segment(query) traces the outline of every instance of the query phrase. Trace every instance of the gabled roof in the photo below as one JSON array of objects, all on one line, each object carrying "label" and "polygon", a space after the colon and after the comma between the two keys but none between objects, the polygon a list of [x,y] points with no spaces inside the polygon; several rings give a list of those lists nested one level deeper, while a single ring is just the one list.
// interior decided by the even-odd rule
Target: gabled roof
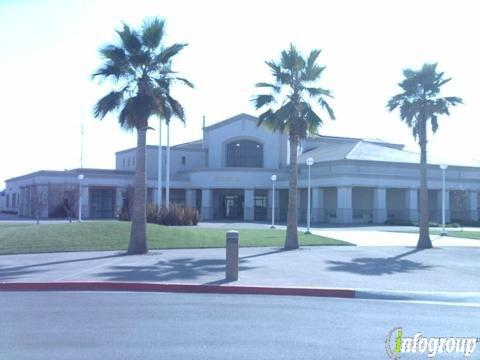
[{"label": "gabled roof", "polygon": [[172,146],[172,149],[180,149],[184,150],[189,149],[201,149],[203,145],[203,141],[201,140],[197,140],[193,141],[176,145]]},{"label": "gabled roof", "polygon": [[[346,159],[353,160],[359,160],[376,161],[387,162],[410,163],[419,163],[420,157],[418,153],[411,152],[377,144],[361,141],[360,141],[346,157]],[[429,159],[430,163],[433,159]]]},{"label": "gabled roof", "polygon": [[257,122],[258,119],[254,116],[245,113],[241,113],[225,120],[216,123],[205,127],[204,130],[209,130],[217,128],[242,119],[245,119]]},{"label": "gabled roof", "polygon": [[[369,161],[414,164],[418,164],[421,156],[417,153],[405,150],[388,143],[375,143],[368,140],[360,140],[356,142],[328,142],[322,143],[316,148],[306,152],[301,155],[298,160],[298,164],[303,164],[308,157],[312,157],[315,162],[321,162],[341,160]],[[458,166],[479,167],[480,162],[464,160],[462,161],[447,162],[453,166]],[[445,159],[441,159],[429,156],[428,163],[437,165],[445,162]]]},{"label": "gabled roof", "polygon": [[342,160],[346,159],[347,156],[358,143],[359,142],[352,142],[330,143],[326,142],[321,144],[317,148],[307,151],[300,156],[298,160],[299,163],[304,163],[308,157],[312,157],[315,162],[320,162]]}]

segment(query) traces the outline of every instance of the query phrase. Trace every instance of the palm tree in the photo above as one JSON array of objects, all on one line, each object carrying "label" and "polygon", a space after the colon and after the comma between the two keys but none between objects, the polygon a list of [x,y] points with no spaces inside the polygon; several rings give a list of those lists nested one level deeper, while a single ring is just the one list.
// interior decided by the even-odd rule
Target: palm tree
[{"label": "palm tree", "polygon": [[388,102],[387,107],[390,112],[399,107],[401,121],[402,119],[411,129],[415,140],[418,140],[421,152],[420,163],[420,173],[421,177],[420,190],[420,230],[419,239],[417,245],[419,249],[431,248],[432,244],[429,235],[429,213],[427,179],[427,122],[430,121],[432,132],[435,133],[438,128],[438,115],[450,115],[449,108],[458,104],[462,104],[462,99],[458,97],[440,97],[441,87],[452,79],[450,78],[445,79],[443,72],[436,72],[437,64],[424,64],[422,68],[418,71],[407,69],[403,71],[404,79],[399,85],[403,92],[392,97]]},{"label": "palm tree", "polygon": [[334,112],[325,99],[325,97],[332,97],[329,90],[317,86],[325,67],[317,64],[317,58],[322,50],[312,50],[306,59],[297,50],[292,43],[289,49],[282,51],[280,62],[266,61],[274,79],[274,83],[257,83],[256,87],[268,90],[268,94],[261,94],[254,97],[253,101],[257,110],[263,108],[267,109],[259,116],[258,125],[264,124],[272,130],[288,134],[290,149],[290,164],[289,187],[287,222],[287,230],[284,249],[298,249],[297,214],[297,168],[298,146],[301,139],[305,139],[310,134],[318,134],[318,128],[323,124],[323,120],[317,114],[312,106],[312,102],[326,110],[330,119],[335,120]]},{"label": "palm tree", "polygon": [[168,122],[175,116],[185,123],[185,114],[182,105],[170,95],[171,84],[178,83],[193,87],[192,83],[185,79],[178,76],[171,68],[172,59],[188,44],[176,43],[170,46],[164,46],[162,42],[164,34],[164,21],[157,18],[144,22],[140,30],[135,30],[124,24],[122,29],[117,31],[120,41],[116,44],[111,44],[101,47],[100,52],[105,62],[91,77],[113,80],[114,89],[96,103],[94,110],[94,116],[101,119],[111,112],[118,112],[118,119],[120,126],[124,129],[137,131],[136,168],[130,241],[127,254],[142,254],[148,252],[146,236],[146,134],[149,127],[148,120],[154,115]]}]

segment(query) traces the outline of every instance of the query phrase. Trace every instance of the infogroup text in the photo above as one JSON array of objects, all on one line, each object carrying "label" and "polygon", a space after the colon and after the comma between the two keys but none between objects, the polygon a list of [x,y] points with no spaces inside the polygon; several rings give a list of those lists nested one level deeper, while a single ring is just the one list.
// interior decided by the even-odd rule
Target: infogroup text
[{"label": "infogroup text", "polygon": [[480,342],[480,338],[474,337],[424,337],[421,332],[416,332],[413,337],[408,337],[404,336],[403,327],[395,327],[388,332],[385,343],[387,355],[392,359],[398,359],[402,353],[418,353],[425,354],[425,352],[430,359],[441,353],[460,353],[464,355],[464,357],[470,357],[473,352],[474,354],[478,342]]}]

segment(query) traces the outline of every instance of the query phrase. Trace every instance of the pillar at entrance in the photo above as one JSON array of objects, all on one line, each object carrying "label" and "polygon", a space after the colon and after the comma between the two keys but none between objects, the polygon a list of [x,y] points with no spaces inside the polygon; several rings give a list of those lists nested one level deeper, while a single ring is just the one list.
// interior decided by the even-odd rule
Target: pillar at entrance
[{"label": "pillar at entrance", "polygon": [[419,220],[418,201],[418,189],[406,189],[405,194],[406,216],[405,220],[410,221],[416,224]]},{"label": "pillar at entrance", "polygon": [[213,217],[213,194],[212,189],[202,189],[202,195],[201,212],[201,216],[202,220],[211,220]]},{"label": "pillar at entrance", "polygon": [[325,215],[324,194],[324,190],[320,188],[312,188],[311,191],[312,200],[311,207],[312,205],[311,221],[314,223],[318,223],[325,222]]},{"label": "pillar at entrance", "polygon": [[252,189],[245,189],[244,192],[244,220],[247,221],[253,221],[254,219],[254,190]]},{"label": "pillar at entrance", "polygon": [[378,224],[384,224],[387,220],[386,197],[386,188],[375,188],[373,194],[373,223]]},{"label": "pillar at entrance", "polygon": [[[115,190],[115,216],[119,216],[123,205],[123,192],[126,191],[126,188],[122,187],[117,187]],[[82,206],[82,217],[85,216],[84,209]],[[82,201],[85,196],[85,192],[83,192],[82,195]]]},{"label": "pillar at entrance", "polygon": [[337,187],[337,209],[336,216],[337,222],[342,223],[353,223],[352,195],[352,187]]},{"label": "pillar at entrance", "polygon": [[469,221],[478,221],[479,219],[478,204],[478,193],[475,191],[470,191],[468,192],[467,205],[467,217]]},{"label": "pillar at entrance", "polygon": [[196,208],[196,190],[194,189],[187,189],[185,194],[186,200],[185,198],[185,203],[186,207],[191,208]]}]

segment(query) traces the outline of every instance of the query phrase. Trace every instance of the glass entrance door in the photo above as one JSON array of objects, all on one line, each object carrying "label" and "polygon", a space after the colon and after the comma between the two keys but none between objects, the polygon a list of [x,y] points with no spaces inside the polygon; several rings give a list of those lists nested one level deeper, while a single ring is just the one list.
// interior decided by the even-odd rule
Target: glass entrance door
[{"label": "glass entrance door", "polygon": [[237,195],[224,195],[223,200],[223,205],[224,209],[223,214],[225,219],[234,220],[239,220],[243,219],[243,203],[244,201],[243,196]]},{"label": "glass entrance door", "polygon": [[114,218],[114,189],[91,189],[90,192],[91,218],[100,219],[110,219]]}]

